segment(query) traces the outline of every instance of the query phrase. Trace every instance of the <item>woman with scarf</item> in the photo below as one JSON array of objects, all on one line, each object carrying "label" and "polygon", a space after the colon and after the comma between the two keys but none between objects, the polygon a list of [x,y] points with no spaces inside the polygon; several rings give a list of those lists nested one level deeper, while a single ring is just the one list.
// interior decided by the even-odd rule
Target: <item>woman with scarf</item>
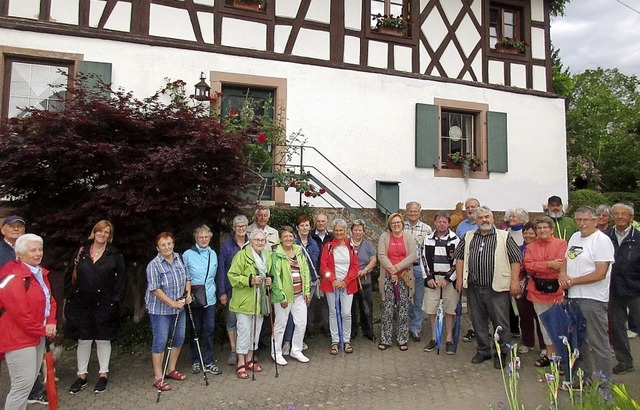
[{"label": "woman with scarf", "polygon": [[290,314],[293,320],[295,327],[292,338],[290,356],[302,363],[306,363],[310,360],[302,353],[304,336],[307,320],[307,304],[311,301],[309,268],[302,246],[294,244],[294,232],[291,226],[283,226],[280,231],[280,241],[272,255],[271,267],[270,271],[274,278],[273,292],[271,301],[274,306],[275,315],[274,336],[274,343],[272,358],[278,365],[286,366],[287,362],[283,357],[282,346],[285,330]]},{"label": "woman with scarf", "polygon": [[227,274],[233,290],[228,309],[236,314],[237,339],[236,344],[237,361],[236,374],[239,379],[249,379],[248,371],[260,372],[263,368],[257,363],[253,362],[254,352],[257,348],[264,315],[268,314],[269,309],[267,295],[267,287],[271,286],[273,280],[268,275],[267,267],[271,265],[271,254],[266,248],[266,236],[262,230],[253,230],[249,236],[249,242],[235,256]]},{"label": "woman with scarf", "polygon": [[[347,224],[343,219],[335,219],[333,223],[333,239],[325,244],[322,251],[320,269],[322,277],[320,288],[325,293],[329,311],[329,323],[331,338],[330,355],[338,355],[340,339],[344,345],[344,352],[348,354],[354,352],[351,343],[351,308],[353,296],[358,290],[357,280],[359,263],[357,254],[346,236]],[[337,310],[338,302],[341,311],[340,319],[342,326],[342,334],[339,333]]]},{"label": "woman with scarf", "polygon": [[414,276],[411,271],[413,263],[416,259],[417,252],[414,238],[403,230],[404,226],[404,217],[399,213],[392,213],[387,220],[387,231],[381,235],[378,244],[378,256],[381,267],[381,280],[384,284],[383,308],[382,317],[382,325],[379,349],[384,350],[391,346],[394,314],[394,304],[397,309],[397,331],[396,336],[400,351],[408,350],[407,342],[409,337],[409,306],[414,285]]}]

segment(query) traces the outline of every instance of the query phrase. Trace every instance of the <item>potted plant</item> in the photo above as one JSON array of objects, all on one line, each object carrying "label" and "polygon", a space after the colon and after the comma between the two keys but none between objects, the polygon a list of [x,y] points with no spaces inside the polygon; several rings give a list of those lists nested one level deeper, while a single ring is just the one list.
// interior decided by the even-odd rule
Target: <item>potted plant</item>
[{"label": "potted plant", "polygon": [[376,15],[372,16],[372,20],[376,20],[376,27],[373,29],[379,33],[397,36],[404,36],[404,31],[409,27],[409,21],[401,16],[386,15],[382,15],[379,13]]},{"label": "potted plant", "polygon": [[480,170],[484,161],[472,153],[465,153],[457,152],[448,155],[447,167],[453,169],[457,168],[461,168],[465,181],[468,181],[469,177],[471,171],[476,171]]},{"label": "potted plant", "polygon": [[525,41],[519,40],[515,38],[503,37],[497,42],[495,46],[496,50],[502,52],[512,54],[521,54],[525,52],[528,45]]},{"label": "potted plant", "polygon": [[232,7],[243,9],[255,11],[259,11],[264,10],[266,4],[266,0],[232,0]]}]

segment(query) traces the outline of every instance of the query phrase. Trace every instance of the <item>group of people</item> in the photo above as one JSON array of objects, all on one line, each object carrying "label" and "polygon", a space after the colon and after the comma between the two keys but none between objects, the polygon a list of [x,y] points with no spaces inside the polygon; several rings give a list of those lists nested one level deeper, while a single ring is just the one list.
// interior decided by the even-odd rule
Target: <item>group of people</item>
[{"label": "group of people", "polygon": [[[517,352],[524,354],[534,349],[536,333],[541,353],[534,365],[545,368],[555,353],[553,333],[538,317],[560,302],[579,310],[585,324],[577,365],[589,376],[595,369],[608,376],[634,370],[627,334],[630,319],[640,316],[640,234],[633,225],[634,207],[620,202],[612,207],[578,208],[574,218],[565,215],[561,197],[551,196],[544,215],[530,223],[527,212],[517,207],[505,213],[505,226],[496,227],[493,212],[473,197],[465,201],[465,217],[453,232],[450,213],[436,212],[432,227],[420,220],[421,204],[408,202],[405,213],[391,213],[376,248],[366,237],[366,223],[360,219],[348,222],[338,217],[330,225],[326,214],[319,212],[312,221],[306,214],[298,217],[295,227],[284,226],[278,231],[269,226],[269,208],[258,208],[252,225],[244,214],[233,218],[233,234],[221,245],[219,255],[210,246],[212,231],[204,224],[193,232],[194,245],[181,254],[174,251],[175,237],[169,232],[161,232],[156,239],[157,256],[146,267],[148,286],[145,299],[153,334],[151,353],[155,388],[162,392],[172,389],[167,380],[182,381],[188,376],[175,369],[189,319],[192,328],[191,373],[222,374],[215,360],[213,344],[217,301],[226,307],[226,328],[231,349],[228,361],[240,380],[263,369],[255,356],[262,333],[270,333],[270,356],[277,366],[287,366],[285,356],[308,364],[304,339],[308,327],[318,333],[328,327],[330,355],[353,353],[352,339],[359,331],[385,351],[396,341],[401,352],[409,349],[408,341],[421,342],[423,333],[432,335],[423,350],[430,352],[443,341],[446,354],[456,354],[453,331],[457,305],[465,294],[472,327],[462,341],[476,340],[475,365],[493,358],[496,369],[504,367],[512,333],[523,338]],[[13,379],[6,408],[22,408],[28,402],[47,402],[43,387],[37,378],[46,339],[56,336],[56,302],[52,295],[46,269],[42,268],[43,242],[38,235],[25,234],[25,220],[15,214],[3,220],[0,251],[0,327],[15,330],[0,340],[0,352],[4,353]],[[94,226],[87,241],[72,253],[64,279],[64,337],[77,340],[77,378],[68,390],[75,395],[88,385],[88,367],[93,341],[96,345],[99,366],[94,393],[106,391],[112,342],[119,326],[119,304],[124,296],[126,281],[123,254],[112,245],[114,226],[104,219]],[[372,271],[378,264],[382,311],[381,331],[377,340],[373,325]],[[442,303],[446,330],[441,341],[435,341],[435,314]],[[432,326],[431,332],[422,332],[425,312]],[[493,331],[497,334],[499,349],[493,354]],[[619,364],[611,366],[611,345]]]}]

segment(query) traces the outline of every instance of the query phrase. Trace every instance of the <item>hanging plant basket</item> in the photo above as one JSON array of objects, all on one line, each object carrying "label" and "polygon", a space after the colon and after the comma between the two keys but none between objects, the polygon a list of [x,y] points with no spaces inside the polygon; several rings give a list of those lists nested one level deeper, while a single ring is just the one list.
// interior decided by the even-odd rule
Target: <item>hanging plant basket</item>
[{"label": "hanging plant basket", "polygon": [[246,2],[239,0],[233,0],[232,5],[235,8],[254,11],[260,11],[261,7],[261,3],[257,2]]}]

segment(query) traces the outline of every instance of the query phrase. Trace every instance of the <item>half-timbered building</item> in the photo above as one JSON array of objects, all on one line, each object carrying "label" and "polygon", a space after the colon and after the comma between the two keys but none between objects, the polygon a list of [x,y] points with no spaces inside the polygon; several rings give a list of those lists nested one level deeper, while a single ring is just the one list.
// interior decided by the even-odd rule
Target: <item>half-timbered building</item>
[{"label": "half-timbered building", "polygon": [[[362,207],[374,207],[377,187],[395,185],[399,204],[418,199],[428,209],[450,209],[458,201],[471,196],[496,209],[520,206],[536,211],[549,195],[567,193],[564,101],[551,91],[549,0],[0,0],[0,112],[3,118],[21,115],[18,107],[33,106],[56,110],[62,97],[47,85],[60,80],[59,69],[72,75],[79,71],[92,72],[141,98],[155,93],[167,77],[195,84],[203,71],[213,91],[271,97],[279,107],[286,107],[287,131],[302,130],[311,148],[305,149],[301,163],[328,187],[343,187]],[[472,170],[467,181],[448,157],[455,152],[471,152],[484,162]],[[277,192],[274,200],[297,203],[298,194]]]}]

